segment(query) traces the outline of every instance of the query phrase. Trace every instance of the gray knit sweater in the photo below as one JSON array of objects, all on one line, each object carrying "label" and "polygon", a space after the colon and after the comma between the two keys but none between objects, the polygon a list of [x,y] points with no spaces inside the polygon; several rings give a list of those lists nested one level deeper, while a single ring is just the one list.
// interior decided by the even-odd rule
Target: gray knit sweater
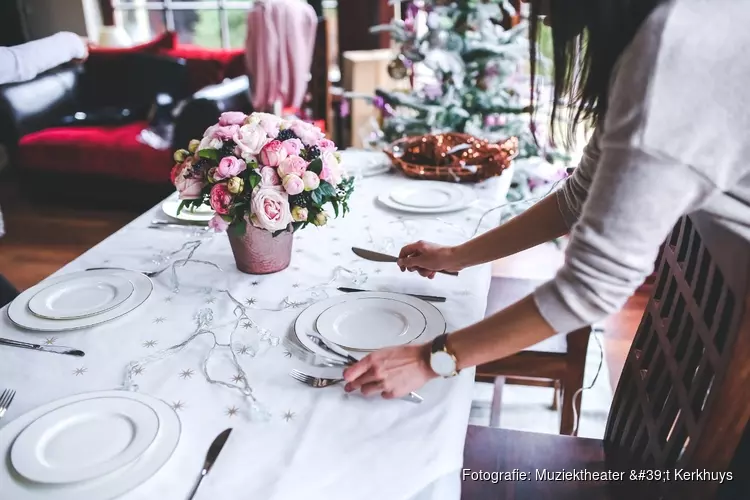
[{"label": "gray knit sweater", "polygon": [[620,60],[613,80],[606,119],[594,134],[575,173],[556,194],[560,210],[572,230],[565,263],[556,278],[538,288],[533,296],[543,317],[559,332],[567,332],[601,320],[619,309],[650,274],[660,246],[678,219],[685,214],[701,210],[744,238],[750,240],[750,59],[747,55],[750,44],[750,2],[733,0],[672,0],[652,13]]}]

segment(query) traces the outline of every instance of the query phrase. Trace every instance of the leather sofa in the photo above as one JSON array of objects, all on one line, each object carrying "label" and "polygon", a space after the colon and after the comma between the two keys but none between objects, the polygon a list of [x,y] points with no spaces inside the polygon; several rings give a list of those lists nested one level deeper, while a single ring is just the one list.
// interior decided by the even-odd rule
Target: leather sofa
[{"label": "leather sofa", "polygon": [[[251,112],[248,77],[236,77],[192,93],[189,84],[191,80],[185,60],[163,55],[132,53],[110,60],[91,58],[83,65],[68,64],[47,72],[30,81],[0,86],[0,141],[8,150],[11,174],[19,178],[23,187],[36,195],[56,200],[77,201],[90,206],[93,200],[99,205],[124,205],[142,208],[150,205],[174,189],[169,182],[173,150],[186,146],[190,139],[200,137],[206,128],[215,122],[221,112],[231,110]],[[151,129],[172,131],[171,145],[163,149],[155,149],[139,139],[141,132]]]}]

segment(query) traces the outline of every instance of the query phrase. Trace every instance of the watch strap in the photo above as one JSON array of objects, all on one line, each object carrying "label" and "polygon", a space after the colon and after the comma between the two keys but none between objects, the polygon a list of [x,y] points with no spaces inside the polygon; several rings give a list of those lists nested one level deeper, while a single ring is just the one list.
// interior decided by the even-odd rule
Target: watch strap
[{"label": "watch strap", "polygon": [[448,334],[444,333],[433,340],[432,345],[431,352],[434,353],[442,351],[447,352],[447,340]]}]

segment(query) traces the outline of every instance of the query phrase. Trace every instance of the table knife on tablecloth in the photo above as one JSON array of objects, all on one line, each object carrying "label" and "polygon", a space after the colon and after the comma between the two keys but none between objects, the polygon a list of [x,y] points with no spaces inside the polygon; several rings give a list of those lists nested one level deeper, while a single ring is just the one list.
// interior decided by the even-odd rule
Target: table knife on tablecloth
[{"label": "table knife on tablecloth", "polygon": [[81,357],[86,356],[83,351],[69,347],[62,346],[34,344],[8,339],[0,338],[0,346],[16,347],[21,348],[59,354]]},{"label": "table knife on tablecloth", "polygon": [[201,484],[203,479],[211,469],[223,448],[232,431],[232,427],[224,431],[216,437],[210,446],[206,456],[204,464],[199,478],[188,497],[188,500],[192,500]]},{"label": "table knife on tablecloth", "polygon": [[[426,301],[433,302],[446,302],[446,297],[435,296],[416,294],[397,292],[389,292],[392,293],[401,293],[405,295],[421,299]],[[348,293],[365,292],[369,291],[360,289],[344,287],[338,287],[338,290],[344,292]]]},{"label": "table knife on tablecloth", "polygon": [[[394,263],[398,262],[398,258],[394,256],[356,247],[353,247],[352,250],[355,254],[364,259],[377,262],[383,262]],[[459,272],[447,271],[438,271],[438,273],[443,274],[454,276],[458,276]]]}]

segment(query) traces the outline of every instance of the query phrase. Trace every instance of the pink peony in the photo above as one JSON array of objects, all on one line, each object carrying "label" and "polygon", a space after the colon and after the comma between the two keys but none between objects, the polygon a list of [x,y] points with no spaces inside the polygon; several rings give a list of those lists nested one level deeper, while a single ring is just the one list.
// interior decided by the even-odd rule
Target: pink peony
[{"label": "pink peony", "polygon": [[318,141],[317,146],[321,152],[333,152],[337,150],[335,143],[328,139],[324,138]]},{"label": "pink peony", "polygon": [[298,156],[304,147],[304,146],[300,140],[296,138],[286,140],[282,143],[286,150],[289,156],[294,155]]},{"label": "pink peony", "polygon": [[226,126],[235,125],[239,126],[243,125],[248,116],[244,113],[240,112],[225,112],[220,115],[219,121],[219,126]]},{"label": "pink peony", "polygon": [[278,168],[278,174],[282,179],[291,173],[301,177],[306,170],[308,165],[304,159],[298,156],[289,156],[281,162]]},{"label": "pink peony", "polygon": [[320,179],[316,173],[311,171],[307,171],[303,174],[302,178],[304,185],[304,189],[307,191],[312,191],[318,188],[320,183]]},{"label": "pink peony", "polygon": [[264,131],[256,124],[250,124],[241,126],[233,138],[241,155],[245,160],[249,160],[258,155],[266,144],[271,140]]},{"label": "pink peony", "polygon": [[183,176],[179,176],[175,185],[179,193],[179,199],[183,200],[200,199],[204,184],[199,178],[186,178]]},{"label": "pink peony", "polygon": [[208,226],[217,232],[222,232],[226,231],[230,224],[221,216],[217,214],[209,221]]},{"label": "pink peony", "polygon": [[222,215],[228,214],[232,201],[232,196],[230,193],[226,184],[222,183],[213,186],[210,193],[210,205],[217,214]]},{"label": "pink peony", "polygon": [[220,161],[218,166],[214,175],[214,179],[218,181],[239,175],[242,172],[246,169],[246,163],[241,159],[230,156],[226,156]]},{"label": "pink peony", "polygon": [[298,120],[292,124],[291,129],[304,144],[308,146],[316,145],[318,141],[324,138],[324,135],[319,128],[311,124]]},{"label": "pink peony", "polygon": [[239,130],[239,125],[229,125],[227,126],[222,126],[216,127],[213,131],[213,138],[218,139],[222,141],[227,141],[232,140],[234,136]]},{"label": "pink peony", "polygon": [[283,186],[286,191],[289,195],[295,195],[299,194],[304,191],[304,183],[302,179],[297,175],[293,174],[289,174],[283,178]]},{"label": "pink peony", "polygon": [[257,227],[273,232],[286,229],[292,221],[292,218],[287,194],[273,188],[263,188],[258,186],[254,189],[251,200],[251,207],[252,213],[251,222]]},{"label": "pink peony", "polygon": [[323,153],[321,157],[323,165],[320,177],[323,180],[335,186],[341,183],[345,174],[344,170],[340,164],[336,155],[332,152],[328,151]]},{"label": "pink peony", "polygon": [[287,151],[281,142],[277,140],[273,140],[265,145],[260,154],[260,164],[264,166],[273,167],[277,167],[288,155]]},{"label": "pink peony", "polygon": [[281,185],[281,180],[275,168],[269,167],[264,167],[260,169],[261,180],[259,184],[263,187],[277,186]]}]

